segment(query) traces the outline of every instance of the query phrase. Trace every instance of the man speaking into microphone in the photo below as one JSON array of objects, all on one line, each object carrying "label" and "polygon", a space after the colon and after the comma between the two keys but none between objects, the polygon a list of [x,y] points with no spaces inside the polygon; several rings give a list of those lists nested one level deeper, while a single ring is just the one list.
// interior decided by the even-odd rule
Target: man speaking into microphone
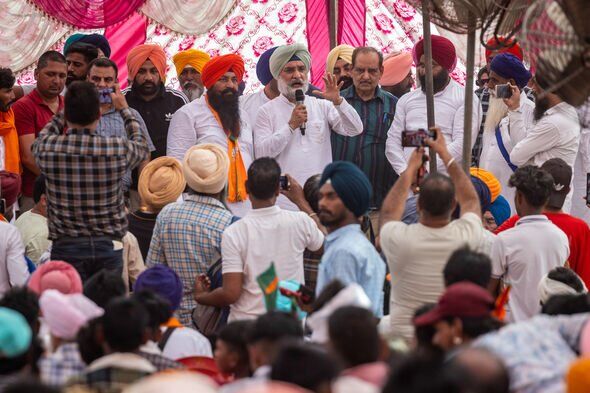
[{"label": "man speaking into microphone", "polygon": [[[258,114],[254,131],[256,157],[270,156],[276,159],[283,171],[291,176],[302,186],[310,176],[322,173],[323,169],[332,161],[330,130],[345,136],[356,136],[363,132],[363,124],[357,112],[340,94],[340,87],[335,76],[329,73],[324,77],[325,87],[324,91],[314,91],[314,94],[323,99],[297,94],[298,90],[307,91],[309,83],[308,78],[312,56],[303,44],[279,46],[270,57],[270,69],[273,76],[277,81],[280,96],[262,106]],[[281,195],[277,203],[282,209],[297,210],[294,204]]]}]

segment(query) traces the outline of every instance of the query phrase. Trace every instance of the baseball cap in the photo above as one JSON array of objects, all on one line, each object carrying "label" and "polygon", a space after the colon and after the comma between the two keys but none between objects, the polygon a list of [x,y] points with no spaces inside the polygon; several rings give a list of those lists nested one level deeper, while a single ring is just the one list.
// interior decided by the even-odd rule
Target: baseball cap
[{"label": "baseball cap", "polygon": [[477,285],[470,282],[460,282],[452,285],[447,288],[440,298],[436,306],[430,311],[414,319],[414,326],[421,326],[431,325],[447,317],[484,317],[489,316],[494,307],[494,299],[487,290]]},{"label": "baseball cap", "polygon": [[559,158],[553,158],[546,161],[540,168],[549,173],[554,178],[554,187],[550,195],[547,205],[551,207],[561,208],[562,207],[569,192],[572,178],[572,168],[563,160]]}]

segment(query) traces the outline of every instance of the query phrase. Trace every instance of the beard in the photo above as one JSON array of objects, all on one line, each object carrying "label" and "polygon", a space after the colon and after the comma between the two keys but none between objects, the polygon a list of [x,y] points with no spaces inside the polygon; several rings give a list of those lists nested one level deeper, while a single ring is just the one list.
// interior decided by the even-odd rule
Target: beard
[{"label": "beard", "polygon": [[[433,74],[433,89],[434,93],[442,91],[447,84],[449,80],[449,73],[446,69],[442,69],[438,74]],[[420,82],[421,88],[423,92],[426,92],[426,75],[418,75]]]},{"label": "beard", "polygon": [[537,121],[541,119],[549,108],[550,103],[547,97],[539,98],[537,97],[535,104],[534,115],[534,120]]},{"label": "beard", "polygon": [[152,82],[145,82],[142,84],[138,84],[138,83],[134,81],[132,85],[132,89],[139,92],[141,94],[139,95],[148,96],[153,95],[157,93],[159,89],[159,85]]},{"label": "beard", "polygon": [[352,86],[353,84],[353,80],[351,77],[347,76],[343,76],[339,78],[338,83],[339,84],[342,82],[344,82],[340,90],[344,90]]},{"label": "beard", "polygon": [[[305,81],[301,79],[292,79],[289,83],[285,82],[281,77],[277,81],[277,86],[280,93],[290,100],[295,100],[295,92],[298,90],[302,90],[304,94],[307,92],[309,85],[308,81]],[[298,83],[302,85],[298,87],[292,87],[293,85]]]},{"label": "beard", "polygon": [[189,101],[193,101],[198,98],[202,96],[204,89],[200,86],[193,83],[189,81],[182,85],[182,89],[185,94],[189,100]]},{"label": "beard", "polygon": [[218,114],[221,121],[222,125],[225,130],[230,130],[233,136],[237,137],[239,135],[240,127],[239,96],[238,91],[230,88],[227,88],[220,92],[215,92],[212,90],[207,90],[207,95],[209,103]]},{"label": "beard", "polygon": [[484,131],[488,131],[493,132],[500,123],[502,119],[506,116],[508,112],[508,108],[503,99],[495,97],[495,93],[490,89],[490,97],[489,104],[484,125]]},{"label": "beard", "polygon": [[73,82],[76,81],[86,81],[86,76],[80,77],[79,77],[74,74],[68,71],[65,84],[68,86]]},{"label": "beard", "polygon": [[13,103],[16,101],[14,100],[12,100],[6,103],[0,103],[0,112],[8,112],[8,111]]}]

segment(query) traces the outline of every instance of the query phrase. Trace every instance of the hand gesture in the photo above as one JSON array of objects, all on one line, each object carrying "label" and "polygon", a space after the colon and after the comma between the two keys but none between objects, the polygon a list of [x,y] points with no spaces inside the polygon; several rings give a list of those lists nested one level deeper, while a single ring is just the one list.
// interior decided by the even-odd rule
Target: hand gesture
[{"label": "hand gesture", "polygon": [[423,147],[418,147],[413,151],[409,160],[407,170],[408,170],[413,174],[417,173],[417,172],[423,165],[425,161],[424,158],[425,154],[424,149]]},{"label": "hand gesture", "polygon": [[299,127],[303,124],[307,122],[307,112],[306,108],[304,104],[299,104],[297,105],[296,105],[292,112],[291,118],[290,118],[289,122],[289,126],[293,129],[295,129]]},{"label": "hand gesture", "polygon": [[292,177],[288,174],[286,174],[289,182],[289,187],[287,190],[281,189],[280,193],[287,197],[293,203],[299,207],[301,202],[305,200],[303,189],[299,183]]},{"label": "hand gesture", "polygon": [[194,290],[194,297],[197,302],[199,301],[199,296],[201,295],[209,292],[211,283],[210,280],[206,274],[201,274],[195,279]]},{"label": "hand gesture", "polygon": [[441,131],[439,127],[432,127],[429,129],[435,133],[435,138],[426,138],[424,142],[429,147],[433,149],[438,155],[442,156],[446,152],[448,153],[446,142],[445,138]]},{"label": "hand gesture", "polygon": [[325,83],[325,88],[323,92],[316,90],[311,93],[315,95],[330,101],[335,105],[339,105],[343,99],[340,95],[340,90],[344,83],[344,82],[338,83],[337,77],[330,73],[326,73],[328,74],[323,78]]},{"label": "hand gesture", "polygon": [[117,111],[119,111],[123,109],[128,108],[128,105],[126,101],[125,96],[121,93],[120,88],[118,83],[116,84],[115,84],[113,89],[114,89],[113,93],[109,94],[111,95],[112,103]]},{"label": "hand gesture", "polygon": [[510,98],[504,98],[503,100],[504,102],[510,110],[516,110],[520,108],[520,91],[518,87],[519,86],[514,86],[510,84],[509,85],[510,89],[511,87],[512,94]]}]

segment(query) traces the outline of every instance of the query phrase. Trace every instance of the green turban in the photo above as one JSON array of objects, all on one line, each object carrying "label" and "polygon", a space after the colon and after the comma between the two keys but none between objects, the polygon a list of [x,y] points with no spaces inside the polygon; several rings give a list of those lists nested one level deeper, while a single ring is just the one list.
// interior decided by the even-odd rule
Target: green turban
[{"label": "green turban", "polygon": [[310,53],[304,44],[296,44],[290,45],[279,46],[270,57],[269,65],[271,73],[275,79],[278,79],[279,75],[286,64],[291,61],[296,61],[298,60],[303,62],[308,70],[310,69],[311,61],[311,55]]}]

